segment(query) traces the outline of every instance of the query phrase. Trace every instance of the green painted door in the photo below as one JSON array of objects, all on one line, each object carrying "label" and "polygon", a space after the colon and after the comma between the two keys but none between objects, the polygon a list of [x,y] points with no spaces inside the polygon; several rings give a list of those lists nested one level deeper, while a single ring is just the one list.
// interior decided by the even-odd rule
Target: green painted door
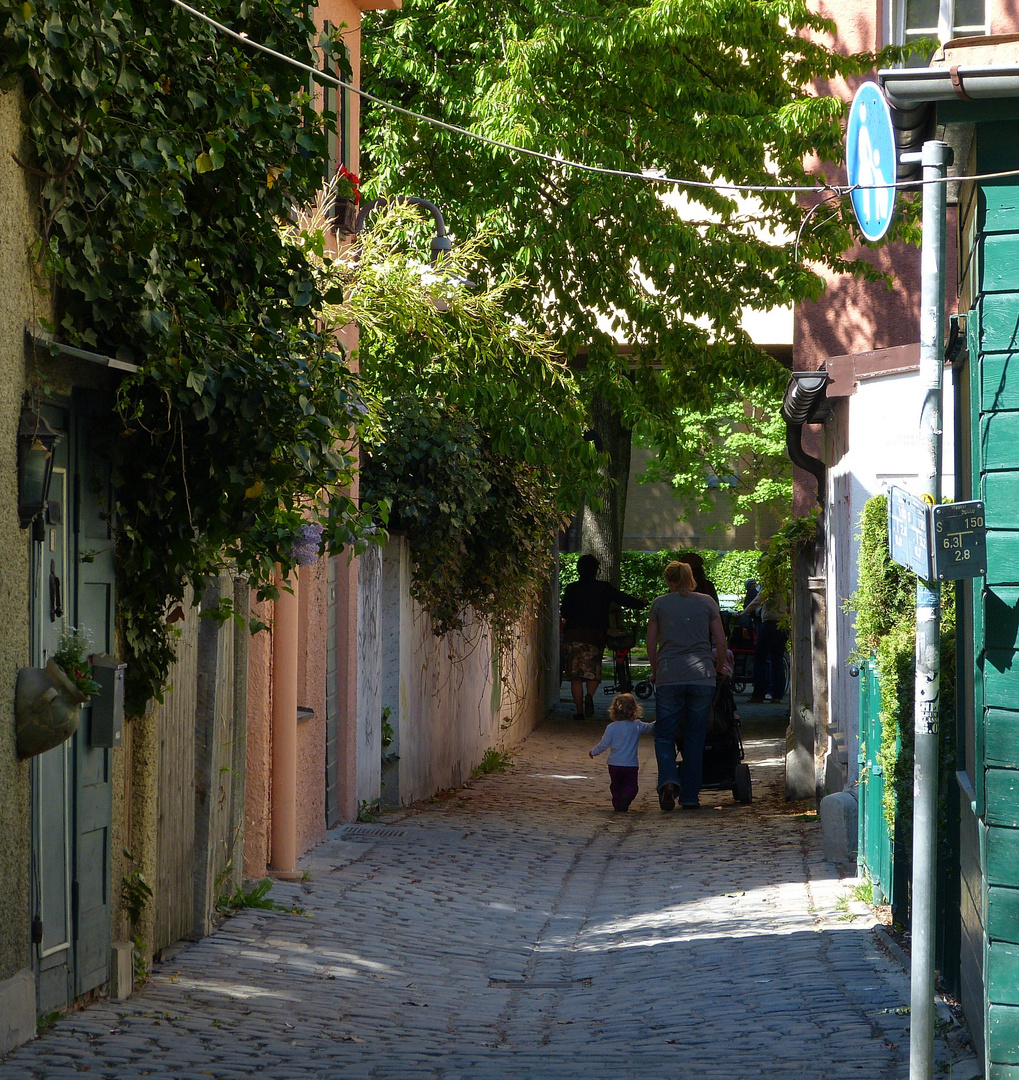
[{"label": "green painted door", "polygon": [[[69,741],[32,759],[32,821],[33,825],[32,924],[38,1012],[42,1015],[65,1006],[73,999],[72,873],[73,743]],[[70,476],[69,465],[69,409],[50,407],[43,411],[52,428],[64,432],[64,438],[56,445],[49,511],[41,540],[31,539],[32,605],[32,664],[42,667],[55,649],[65,615],[64,587],[68,580],[68,521]]]},{"label": "green painted door", "polygon": [[[91,706],[83,707],[80,729],[69,741],[33,760],[33,932],[39,1013],[63,1008],[76,998],[108,981],[111,938],[111,829],[112,819],[111,750],[90,747]],[[57,446],[50,508],[41,540],[32,540],[32,595],[33,663],[44,664],[65,624],[90,630],[95,651],[113,652],[113,546],[104,516],[109,500],[109,478],[94,447],[94,427],[101,414],[92,395],[76,395],[71,406],[48,407],[47,420],[66,435]]]},{"label": "green painted door", "polygon": [[[112,824],[112,751],[90,746],[91,705],[86,705],[75,741],[75,809],[73,903],[75,996],[79,996],[108,981],[111,950]],[[111,500],[110,474],[96,447],[96,425],[108,414],[101,400],[84,394],[75,397],[72,455],[74,470],[74,529],[71,543],[75,569],[74,617],[77,625],[89,628],[95,652],[114,653],[114,544],[107,518]]]}]

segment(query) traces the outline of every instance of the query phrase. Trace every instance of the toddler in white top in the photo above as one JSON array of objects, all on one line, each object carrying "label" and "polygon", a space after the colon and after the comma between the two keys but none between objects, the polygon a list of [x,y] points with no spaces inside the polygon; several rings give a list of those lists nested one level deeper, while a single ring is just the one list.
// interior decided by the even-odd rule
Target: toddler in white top
[{"label": "toddler in white top", "polygon": [[614,810],[625,812],[638,792],[638,760],[637,749],[640,735],[653,732],[654,724],[640,721],[644,711],[632,694],[620,694],[615,697],[609,709],[610,723],[606,728],[601,741],[588,752],[591,759],[609,749],[608,769],[610,777],[610,790]]}]

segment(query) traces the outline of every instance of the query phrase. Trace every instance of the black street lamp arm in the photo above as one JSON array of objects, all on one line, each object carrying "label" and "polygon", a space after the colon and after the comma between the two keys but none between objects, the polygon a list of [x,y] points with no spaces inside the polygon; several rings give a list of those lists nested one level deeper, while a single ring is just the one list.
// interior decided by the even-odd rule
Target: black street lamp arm
[{"label": "black street lamp arm", "polygon": [[435,219],[436,231],[430,245],[432,256],[432,265],[436,266],[440,255],[452,250],[452,242],[447,234],[443,215],[437,206],[428,200],[413,196],[391,196],[377,198],[362,205],[357,214],[355,225],[355,235],[363,231],[366,221],[371,212],[380,206],[405,205],[419,207],[427,211]]}]

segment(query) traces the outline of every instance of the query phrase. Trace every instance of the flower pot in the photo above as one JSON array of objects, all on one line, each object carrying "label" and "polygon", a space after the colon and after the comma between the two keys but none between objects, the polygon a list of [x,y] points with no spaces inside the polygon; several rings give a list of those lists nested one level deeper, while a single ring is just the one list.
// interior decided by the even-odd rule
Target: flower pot
[{"label": "flower pot", "polygon": [[358,209],[356,201],[350,198],[337,198],[333,204],[332,213],[332,224],[337,234],[345,236],[352,236],[355,232]]},{"label": "flower pot", "polygon": [[57,746],[73,735],[79,725],[81,705],[89,700],[89,695],[81,692],[51,658],[45,668],[23,668],[18,672],[15,703],[17,751],[23,757],[34,756]]}]

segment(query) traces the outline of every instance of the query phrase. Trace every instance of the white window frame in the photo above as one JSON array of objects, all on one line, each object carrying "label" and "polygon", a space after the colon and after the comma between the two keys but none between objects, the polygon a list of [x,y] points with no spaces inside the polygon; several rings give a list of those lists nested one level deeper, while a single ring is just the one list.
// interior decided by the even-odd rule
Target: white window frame
[{"label": "white window frame", "polygon": [[[978,36],[987,34],[987,16],[988,0],[984,0],[984,23],[979,26],[955,27],[956,0],[940,0],[938,23],[936,27],[912,28],[911,34],[929,30],[929,36],[935,37],[943,44],[957,37],[970,36]],[[889,25],[886,26],[886,39],[890,44],[901,45],[906,42],[906,0],[894,0],[886,6]]]}]

